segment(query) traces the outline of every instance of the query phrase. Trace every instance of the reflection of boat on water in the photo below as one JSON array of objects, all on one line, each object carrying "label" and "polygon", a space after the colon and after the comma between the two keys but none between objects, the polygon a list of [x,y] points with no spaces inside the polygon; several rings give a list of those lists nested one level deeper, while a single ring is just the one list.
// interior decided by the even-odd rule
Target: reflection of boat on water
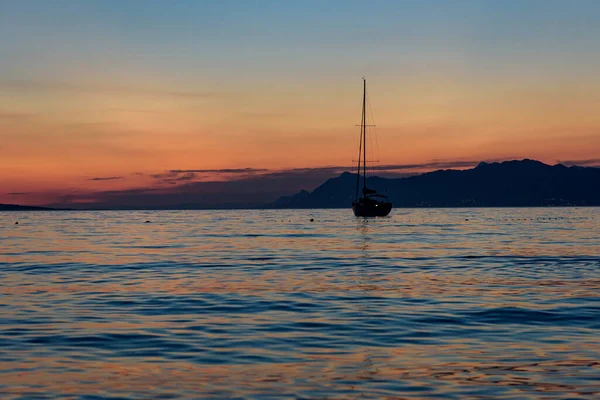
[{"label": "reflection of boat on water", "polygon": [[[392,208],[392,204],[388,199],[386,195],[380,194],[375,190],[367,187],[366,164],[366,126],[366,79],[363,78],[363,99],[362,110],[361,133],[359,148],[358,168],[355,200],[352,203],[352,208],[356,217],[368,217],[387,216],[390,212]],[[363,179],[362,196],[359,198],[359,190],[361,174],[361,159],[362,161],[363,171],[362,175]]]}]

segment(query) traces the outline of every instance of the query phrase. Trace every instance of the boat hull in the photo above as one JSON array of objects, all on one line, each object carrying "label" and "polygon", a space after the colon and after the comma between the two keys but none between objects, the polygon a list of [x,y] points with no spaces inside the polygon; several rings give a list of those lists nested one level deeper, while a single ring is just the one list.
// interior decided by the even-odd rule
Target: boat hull
[{"label": "boat hull", "polygon": [[375,202],[373,203],[353,202],[352,207],[355,217],[385,217],[391,212],[392,208],[392,203],[388,202]]}]

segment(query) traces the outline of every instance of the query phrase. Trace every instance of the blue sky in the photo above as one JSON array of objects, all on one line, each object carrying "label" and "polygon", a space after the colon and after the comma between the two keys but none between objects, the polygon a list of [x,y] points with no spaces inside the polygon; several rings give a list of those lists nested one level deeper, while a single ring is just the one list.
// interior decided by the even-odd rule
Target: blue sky
[{"label": "blue sky", "polygon": [[[353,65],[363,70],[391,70],[415,63],[458,60],[467,64],[472,74],[487,74],[500,63],[503,74],[513,69],[543,67],[545,72],[576,71],[598,66],[597,48],[600,35],[600,4],[593,1],[411,1],[188,1],[63,1],[4,1],[0,6],[0,49],[4,55],[0,64],[0,78],[49,77],[83,69],[92,69],[98,63],[99,75],[108,63],[121,62],[134,68],[144,68],[150,72],[180,74],[192,76],[202,73],[237,77],[249,73],[289,77],[306,69],[322,68],[335,71],[353,73]],[[573,59],[581,61],[574,66]]]}]

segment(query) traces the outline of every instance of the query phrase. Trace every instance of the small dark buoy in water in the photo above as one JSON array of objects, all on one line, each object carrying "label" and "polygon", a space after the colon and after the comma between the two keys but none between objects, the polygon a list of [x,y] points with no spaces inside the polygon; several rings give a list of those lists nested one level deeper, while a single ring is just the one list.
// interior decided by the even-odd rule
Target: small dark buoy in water
[{"label": "small dark buoy in water", "polygon": [[150,221],[148,220],[146,220],[145,223],[150,223]]},{"label": "small dark buoy in water", "polygon": [[314,222],[314,219],[312,218],[311,217],[310,222]]},{"label": "small dark buoy in water", "polygon": [[469,219],[465,219],[465,221],[469,221]]},{"label": "small dark buoy in water", "polygon": [[14,223],[17,224],[18,224],[18,220],[17,222]]}]

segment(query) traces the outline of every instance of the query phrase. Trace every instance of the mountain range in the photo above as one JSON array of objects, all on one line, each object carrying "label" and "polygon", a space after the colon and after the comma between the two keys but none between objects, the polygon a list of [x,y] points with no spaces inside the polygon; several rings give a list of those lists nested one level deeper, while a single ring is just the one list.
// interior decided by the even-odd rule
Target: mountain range
[{"label": "mountain range", "polygon": [[[600,167],[567,166],[560,164],[551,166],[535,160],[525,159],[492,163],[482,162],[473,168],[464,170],[439,170],[409,177],[396,178],[368,177],[367,186],[389,196],[395,208],[408,207],[512,207],[557,206],[600,206]],[[138,199],[132,199],[128,205],[98,204],[86,209],[238,209],[242,208],[263,209],[316,208],[349,208],[356,192],[357,174],[345,172],[336,177],[328,179],[312,191],[302,190],[294,195],[281,197],[272,203],[250,202],[247,194],[265,194],[262,190],[270,190],[274,195],[279,187],[277,182],[264,181],[262,185],[254,185],[254,192],[245,186],[255,181],[242,181],[245,192],[240,192],[234,197],[247,202],[219,202],[214,205],[193,202],[203,192],[201,187],[199,191],[184,192],[159,205],[152,203],[153,195],[149,193]],[[0,211],[50,210],[50,208],[9,204],[0,204]],[[54,208],[66,209],[74,204],[52,204]],[[228,194],[231,199],[237,187],[233,181]],[[180,199],[190,199],[184,205]]]},{"label": "mountain range", "polygon": [[[367,186],[388,195],[395,207],[512,207],[551,206],[600,206],[600,168],[573,166],[568,167],[561,164],[551,166],[535,160],[525,159],[491,163],[481,162],[475,168],[464,170],[440,170],[409,177],[389,179],[374,176],[367,179]],[[340,176],[328,180],[311,192],[303,190],[292,196],[282,197],[267,207],[271,208],[345,208],[350,206],[356,190],[357,175],[345,171]]]},{"label": "mountain range", "polygon": [[20,205],[10,204],[0,204],[0,211],[44,211],[53,210],[52,208],[33,206]]}]

